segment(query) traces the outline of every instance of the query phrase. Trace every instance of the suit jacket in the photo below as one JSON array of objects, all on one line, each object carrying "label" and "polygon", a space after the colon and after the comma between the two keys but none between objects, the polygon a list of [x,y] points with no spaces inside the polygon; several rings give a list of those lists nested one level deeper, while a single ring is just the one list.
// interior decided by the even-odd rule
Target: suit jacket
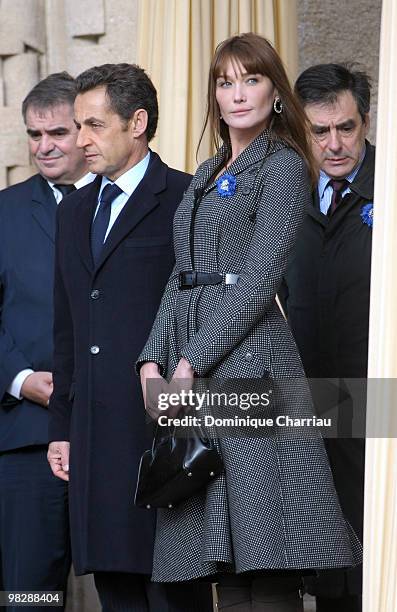
[{"label": "suit jacket", "polygon": [[5,393],[17,373],[26,368],[31,368],[36,371],[41,370],[52,371],[53,278],[56,202],[49,184],[38,174],[27,180],[0,192],[0,397],[2,401],[0,409],[0,451],[48,443],[48,411],[43,407],[27,400],[18,401]]},{"label": "suit jacket", "polygon": [[[275,296],[304,216],[305,205],[310,201],[310,188],[304,162],[297,153],[280,141],[269,139],[269,132],[264,131],[233,162],[228,171],[236,177],[236,191],[228,197],[221,197],[213,178],[225,165],[225,150],[221,151],[199,168],[175,216],[174,229],[176,268],[168,283],[151,335],[139,359],[157,361],[168,377],[172,374],[181,356],[185,356],[200,377],[225,379],[230,393],[263,391],[270,373],[277,388],[268,411],[252,404],[244,414],[254,417],[302,416],[312,414],[311,402],[298,353],[291,333],[275,301]],[[226,471],[204,490],[173,510],[161,509],[158,514],[153,579],[165,581],[198,578],[228,568],[239,573],[250,570],[340,566],[353,564],[356,558],[350,547],[350,534],[340,510],[322,441],[319,436],[293,435],[277,427],[270,432],[264,427],[248,431],[235,426],[229,434],[222,427],[214,432]],[[238,284],[198,286],[189,290],[178,290],[177,272],[191,270],[239,274]],[[226,410],[228,417],[242,416],[242,411],[230,404]],[[204,406],[201,411],[212,412],[212,406]]]},{"label": "suit jacket", "polygon": [[133,365],[146,340],[158,307],[163,289],[174,262],[172,243],[172,222],[175,209],[190,181],[190,176],[167,167],[155,153],[151,153],[149,166],[144,177],[124,207],[107,237],[99,263],[94,268],[90,246],[90,230],[101,181],[100,176],[91,184],[70,195],[59,205],[55,284],[54,365],[54,391],[50,405],[50,440],[70,440],[70,506],[73,562],[77,574],[93,571],[115,571],[150,574],[152,567],[152,546],[154,531],[154,513],[134,507],[133,498],[140,457],[150,444],[146,423],[139,378],[134,373]]}]

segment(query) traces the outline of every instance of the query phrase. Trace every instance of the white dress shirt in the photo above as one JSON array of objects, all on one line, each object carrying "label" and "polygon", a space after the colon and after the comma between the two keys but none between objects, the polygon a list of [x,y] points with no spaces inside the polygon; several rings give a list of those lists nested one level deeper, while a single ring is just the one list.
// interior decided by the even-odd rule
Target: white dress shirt
[{"label": "white dress shirt", "polygon": [[[74,186],[78,189],[88,184],[93,181],[96,177],[96,175],[90,172],[74,183]],[[55,187],[55,183],[48,180],[47,181],[52,190],[57,203],[58,205],[63,198],[63,194]]]},{"label": "white dress shirt", "polygon": [[[104,242],[106,241],[107,237],[115,222],[125,205],[145,175],[150,159],[150,150],[145,157],[137,164],[127,171],[113,182],[122,190],[122,193],[115,198],[111,205],[111,210],[109,224],[104,238]],[[111,180],[104,176],[101,185],[98,198],[98,203],[95,212],[94,219],[99,208],[100,198],[103,190],[107,184],[114,184]]]},{"label": "white dress shirt", "polygon": [[[318,189],[320,208],[321,212],[326,215],[331,204],[333,191],[330,181],[330,177],[321,169],[318,184]],[[360,156],[359,162],[349,175],[345,177],[349,184],[353,182],[362,165],[366,151],[366,146],[364,146]],[[352,192],[348,184],[341,193],[342,199],[347,194]]]}]

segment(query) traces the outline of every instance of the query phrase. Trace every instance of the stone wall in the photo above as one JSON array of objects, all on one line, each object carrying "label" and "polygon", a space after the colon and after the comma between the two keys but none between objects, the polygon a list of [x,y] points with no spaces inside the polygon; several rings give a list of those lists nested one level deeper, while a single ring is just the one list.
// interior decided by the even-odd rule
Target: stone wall
[{"label": "stone wall", "polygon": [[[0,188],[24,179],[34,172],[30,166],[24,128],[20,112],[21,101],[33,85],[41,78],[52,72],[67,70],[74,76],[88,67],[105,62],[134,61],[136,56],[137,0],[1,0],[0,5]],[[329,0],[325,2],[317,0],[297,0],[298,8],[299,52],[300,71],[314,63],[334,61],[357,61],[373,78],[372,126],[370,134],[373,140],[375,133],[381,0]]]},{"label": "stone wall", "polygon": [[40,79],[53,72],[66,70],[74,76],[90,66],[107,62],[135,61],[136,52],[137,0],[1,0],[0,5],[0,188],[24,180],[35,171],[30,165],[24,126],[21,116],[21,102],[28,92]]},{"label": "stone wall", "polygon": [[0,4],[0,188],[30,176],[29,159],[24,128],[21,118],[20,106],[22,100],[31,87],[35,85],[42,75],[42,60],[46,47],[46,42],[44,12],[44,0],[3,0]]},{"label": "stone wall", "polygon": [[378,82],[379,43],[380,39],[381,0],[297,0],[298,8],[299,67],[301,72],[312,64],[334,62],[358,62],[361,69],[365,70],[371,77],[373,82],[372,93],[370,139],[375,142],[376,115]]}]

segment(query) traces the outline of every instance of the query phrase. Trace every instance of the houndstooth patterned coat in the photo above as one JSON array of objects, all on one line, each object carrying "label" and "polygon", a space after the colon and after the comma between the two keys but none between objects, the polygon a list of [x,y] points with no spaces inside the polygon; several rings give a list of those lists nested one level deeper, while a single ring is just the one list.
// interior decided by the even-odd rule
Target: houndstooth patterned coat
[{"label": "houndstooth patterned coat", "polygon": [[[269,374],[276,380],[291,380],[273,407],[273,413],[302,417],[311,414],[311,402],[297,350],[289,329],[275,302],[275,297],[310,197],[310,188],[303,160],[281,141],[271,141],[266,130],[242,152],[227,171],[237,178],[236,193],[229,197],[220,197],[213,178],[225,163],[223,148],[217,155],[200,166],[176,213],[174,221],[175,268],[169,280],[151,334],[137,362],[156,361],[169,379],[183,355],[201,378],[261,378]],[[153,577],[155,581],[182,581],[214,574],[218,571],[244,572],[250,570],[346,567],[360,563],[360,544],[341,512],[321,437],[288,434],[280,428],[273,436],[221,437],[216,441],[225,465],[225,473],[209,485],[206,490],[175,508],[158,511]],[[178,290],[178,272],[193,269],[202,272],[238,273],[239,279],[236,285],[199,286],[189,290]],[[189,239],[194,200],[199,201],[195,211],[193,262]]]}]

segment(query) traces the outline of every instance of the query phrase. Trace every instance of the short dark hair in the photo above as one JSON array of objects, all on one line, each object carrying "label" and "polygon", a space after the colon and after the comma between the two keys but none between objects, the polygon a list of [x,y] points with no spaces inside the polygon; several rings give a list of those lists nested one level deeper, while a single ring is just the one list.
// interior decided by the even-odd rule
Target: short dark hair
[{"label": "short dark hair", "polygon": [[317,103],[334,104],[339,94],[344,91],[350,91],[356,102],[360,116],[364,120],[370,109],[370,95],[371,81],[369,76],[364,72],[353,69],[356,64],[339,64],[330,63],[315,65],[305,70],[298,78],[295,84],[295,92],[304,106],[310,103]]},{"label": "short dark hair", "polygon": [[76,95],[76,86],[75,79],[65,71],[51,74],[37,84],[28,94],[23,101],[22,106],[22,113],[24,121],[26,122],[26,116],[28,108],[31,107],[38,109],[42,109],[51,108],[60,104],[69,104],[72,108]]},{"label": "short dark hair", "polygon": [[148,113],[148,123],[146,133],[148,143],[154,136],[156,131],[158,119],[158,111],[157,92],[151,80],[142,68],[134,64],[121,63],[119,64],[107,64],[93,67],[85,71],[76,78],[77,93],[84,93],[95,88],[103,86],[106,88],[106,94],[109,100],[110,107],[126,124],[137,109],[142,108]]}]

